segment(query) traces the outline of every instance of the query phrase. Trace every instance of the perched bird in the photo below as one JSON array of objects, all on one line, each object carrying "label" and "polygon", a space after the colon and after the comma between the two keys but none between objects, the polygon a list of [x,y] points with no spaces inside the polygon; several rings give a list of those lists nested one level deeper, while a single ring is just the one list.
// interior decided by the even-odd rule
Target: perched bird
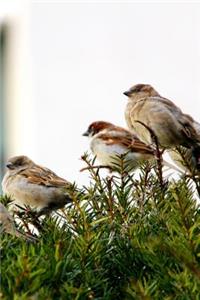
[{"label": "perched bird", "polygon": [[[120,156],[126,154],[125,159],[126,165],[133,169],[139,166],[142,162],[155,159],[154,153],[154,149],[144,143],[138,139],[136,135],[133,134],[129,131],[121,127],[116,126],[111,123],[103,121],[97,121],[90,124],[87,131],[82,135],[91,138],[90,147],[93,153],[97,158],[100,163],[104,166],[107,166],[112,168],[116,166],[117,161],[116,158]],[[166,162],[163,163],[171,167],[173,167]]]},{"label": "perched bird", "polygon": [[183,146],[192,150],[197,165],[200,165],[199,159],[200,155],[200,138],[193,123],[193,119],[188,115],[183,113],[173,102],[159,95],[159,94],[151,85],[145,84],[137,84],[124,93],[129,99],[125,112],[125,116],[127,124],[130,130],[135,132],[142,141],[148,144],[151,144],[152,140],[150,132],[143,124],[147,125],[154,133],[158,140],[160,146],[165,149],[170,149],[179,146]]},{"label": "perched bird", "polygon": [[16,156],[9,159],[6,165],[8,169],[3,179],[2,184],[3,193],[9,196],[13,200],[15,204],[22,205],[27,205],[34,208],[38,211],[38,216],[49,213],[53,210],[61,208],[66,204],[72,202],[72,200],[68,194],[66,190],[71,184],[63,178],[58,177],[55,173],[48,169],[40,166],[36,164],[30,159],[26,156]]},{"label": "perched bird", "polygon": [[0,220],[1,230],[11,235],[25,239],[29,241],[36,241],[36,238],[32,236],[27,233],[23,233],[18,230],[15,225],[14,220],[12,216],[7,209],[1,202],[0,205]]}]

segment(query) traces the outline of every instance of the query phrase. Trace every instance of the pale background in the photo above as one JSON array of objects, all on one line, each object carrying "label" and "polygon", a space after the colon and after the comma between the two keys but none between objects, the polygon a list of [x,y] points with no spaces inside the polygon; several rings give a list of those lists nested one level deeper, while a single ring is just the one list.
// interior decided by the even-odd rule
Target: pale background
[{"label": "pale background", "polygon": [[92,1],[88,2],[46,1],[10,1],[6,0],[0,11],[0,22],[9,23],[11,28],[9,38],[7,60],[6,83],[6,123],[7,137],[6,157],[21,154],[25,154],[29,156],[36,162],[52,169],[59,175],[71,181],[75,180],[80,184],[87,182],[88,177],[86,173],[80,174],[79,169],[84,166],[80,159],[81,155],[89,148],[88,140],[81,135],[91,122],[97,120],[106,120],[125,127],[124,110],[127,99],[122,93],[135,83],[148,83],[153,85],[160,94],[171,99],[186,112],[192,115],[198,122],[200,119],[200,3],[135,2],[111,2],[107,1],[99,2]]}]

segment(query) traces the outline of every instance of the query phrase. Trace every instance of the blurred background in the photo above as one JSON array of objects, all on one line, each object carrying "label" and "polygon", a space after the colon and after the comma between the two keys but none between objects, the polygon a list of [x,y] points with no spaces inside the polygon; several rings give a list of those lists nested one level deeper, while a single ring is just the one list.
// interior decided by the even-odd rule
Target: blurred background
[{"label": "blurred background", "polygon": [[106,120],[125,127],[124,110],[127,99],[122,93],[133,85],[139,83],[148,83],[153,85],[160,94],[171,99],[186,112],[192,115],[198,122],[200,119],[200,3],[139,2],[106,1],[100,2],[92,1],[88,2],[50,1],[19,1],[1,0],[0,5],[0,157],[1,179],[5,170],[4,165],[8,157],[23,154],[27,155],[39,164],[46,166],[53,170],[59,175],[71,181],[75,180],[80,184],[86,183],[88,179],[87,174],[78,172],[84,166],[80,159],[81,155],[90,148],[88,141],[82,134],[91,122],[97,120]]}]

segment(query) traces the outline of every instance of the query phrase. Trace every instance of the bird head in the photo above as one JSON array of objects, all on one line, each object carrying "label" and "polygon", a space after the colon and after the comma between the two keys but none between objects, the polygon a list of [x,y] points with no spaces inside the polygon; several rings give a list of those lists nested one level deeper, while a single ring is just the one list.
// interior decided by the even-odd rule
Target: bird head
[{"label": "bird head", "polygon": [[150,97],[157,96],[161,96],[158,93],[151,85],[147,84],[138,84],[133,86],[128,90],[123,93],[123,94],[130,98],[135,98],[135,97],[139,98]]},{"label": "bird head", "polygon": [[31,160],[26,156],[22,155],[20,156],[15,156],[10,158],[6,164],[6,166],[9,170],[9,171],[13,172],[17,172],[28,168],[29,167],[34,164],[32,160]]},{"label": "bird head", "polygon": [[93,136],[106,129],[109,128],[113,127],[114,125],[108,122],[102,121],[97,121],[92,123],[91,123],[88,128],[86,132],[82,134],[84,135],[83,136],[93,137]]}]

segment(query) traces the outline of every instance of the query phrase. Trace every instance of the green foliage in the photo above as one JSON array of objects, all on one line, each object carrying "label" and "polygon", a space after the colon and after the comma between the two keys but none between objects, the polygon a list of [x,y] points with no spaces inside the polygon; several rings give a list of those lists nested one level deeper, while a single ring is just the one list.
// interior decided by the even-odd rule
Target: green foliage
[{"label": "green foliage", "polygon": [[73,205],[66,207],[62,213],[63,217],[47,217],[40,221],[42,226],[37,243],[32,243],[3,233],[1,240],[1,292],[0,299],[10,299],[19,300],[28,299],[32,300],[39,299],[68,299],[108,300],[156,299],[177,300],[200,299],[200,208],[195,199],[195,190],[193,182],[197,178],[188,178],[184,176],[176,181],[166,182],[161,182],[157,168],[147,164],[141,167],[138,177],[128,173],[122,158],[116,166],[118,172],[103,178],[100,174],[100,170],[93,167],[93,162],[85,155],[83,159],[87,164],[88,170],[91,180],[89,185],[79,190],[75,187],[71,190]]}]

